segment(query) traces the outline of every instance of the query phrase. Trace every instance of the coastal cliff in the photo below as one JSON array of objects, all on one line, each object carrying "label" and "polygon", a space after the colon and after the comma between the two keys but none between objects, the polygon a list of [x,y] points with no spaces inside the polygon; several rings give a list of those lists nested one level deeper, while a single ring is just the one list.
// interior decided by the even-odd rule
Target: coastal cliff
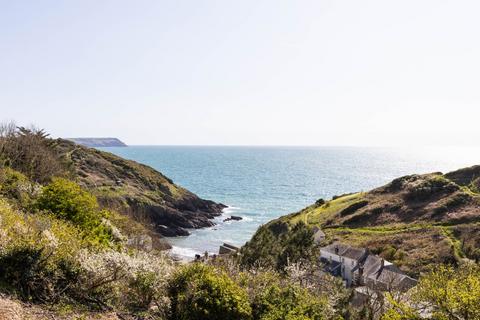
[{"label": "coastal cliff", "polygon": [[106,138],[70,138],[66,139],[69,140],[78,144],[83,145],[87,147],[127,147],[127,145],[123,142],[117,138],[113,138],[110,137]]},{"label": "coastal cliff", "polygon": [[57,144],[61,154],[66,158],[79,184],[94,194],[101,205],[132,217],[136,220],[149,226],[156,232],[164,236],[184,236],[190,234],[186,229],[207,227],[215,225],[211,219],[219,215],[226,206],[209,200],[202,199],[191,192],[173,183],[173,181],[151,167],[129,160],[124,159],[110,153],[82,146],[68,140],[58,139]]}]

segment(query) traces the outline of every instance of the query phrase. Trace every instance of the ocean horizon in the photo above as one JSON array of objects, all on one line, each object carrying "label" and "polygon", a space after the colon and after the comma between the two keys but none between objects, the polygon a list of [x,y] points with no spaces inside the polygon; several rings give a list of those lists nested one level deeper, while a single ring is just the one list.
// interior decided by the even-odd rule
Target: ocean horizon
[{"label": "ocean horizon", "polygon": [[[190,230],[191,235],[186,237],[166,238],[173,247],[172,254],[186,258],[205,252],[218,253],[219,246],[224,242],[240,246],[249,240],[259,226],[280,216],[298,211],[311,204],[320,198],[329,199],[335,195],[368,190],[385,184],[393,179],[404,175],[437,172],[446,172],[480,163],[480,147],[436,147],[418,148],[388,147],[254,146],[160,146],[136,145],[125,147],[107,147],[99,149],[151,166],[171,179],[177,184],[195,193],[203,198],[222,203],[228,206],[220,217],[215,218],[216,225],[209,228]],[[241,216],[243,220],[223,222],[223,220],[232,215]]]}]

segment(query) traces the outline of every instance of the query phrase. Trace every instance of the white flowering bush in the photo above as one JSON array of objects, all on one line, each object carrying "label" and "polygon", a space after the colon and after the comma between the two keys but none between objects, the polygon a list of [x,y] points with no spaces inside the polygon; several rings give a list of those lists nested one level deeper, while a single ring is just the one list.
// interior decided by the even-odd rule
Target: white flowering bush
[{"label": "white flowering bush", "polygon": [[165,291],[168,279],[174,268],[171,259],[164,255],[136,251],[132,254],[111,250],[107,250],[96,253],[92,253],[86,250],[82,250],[77,257],[80,267],[79,287],[92,299],[97,301],[101,304],[108,304],[128,307],[137,310],[144,310],[154,306],[159,313],[165,311],[168,307]]}]

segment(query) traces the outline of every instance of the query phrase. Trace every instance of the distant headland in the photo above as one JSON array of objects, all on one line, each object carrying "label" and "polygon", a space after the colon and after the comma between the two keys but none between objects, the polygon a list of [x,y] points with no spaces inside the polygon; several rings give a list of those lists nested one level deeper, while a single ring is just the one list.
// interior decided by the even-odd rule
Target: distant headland
[{"label": "distant headland", "polygon": [[89,147],[127,147],[127,145],[123,142],[117,138],[105,137],[107,138],[68,138],[66,139],[76,143],[82,145]]}]

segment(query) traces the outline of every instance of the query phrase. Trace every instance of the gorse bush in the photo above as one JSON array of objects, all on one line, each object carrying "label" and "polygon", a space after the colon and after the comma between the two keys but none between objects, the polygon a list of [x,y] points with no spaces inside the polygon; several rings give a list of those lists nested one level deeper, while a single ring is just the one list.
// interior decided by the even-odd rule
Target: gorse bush
[{"label": "gorse bush", "polygon": [[83,190],[80,186],[73,182],[62,178],[55,178],[52,182],[43,188],[35,203],[35,207],[39,210],[49,212],[55,215],[55,217],[69,221],[76,225],[93,241],[102,244],[108,244],[113,240],[112,229],[102,222],[102,218],[106,216],[106,211],[100,211],[96,198],[88,192]]},{"label": "gorse bush", "polygon": [[85,245],[84,241],[78,237],[78,229],[69,224],[41,214],[35,215],[24,214],[17,212],[4,200],[0,198],[0,281],[8,291],[17,294],[24,299],[38,301],[54,301],[59,299],[62,294],[66,293],[72,284],[76,282],[77,269],[74,257],[77,251]]},{"label": "gorse bush", "polygon": [[251,319],[251,309],[246,291],[239,286],[223,272],[216,270],[212,267],[197,263],[181,267],[175,274],[169,285],[169,296],[171,300],[171,315],[170,319],[174,320],[234,320]]}]

